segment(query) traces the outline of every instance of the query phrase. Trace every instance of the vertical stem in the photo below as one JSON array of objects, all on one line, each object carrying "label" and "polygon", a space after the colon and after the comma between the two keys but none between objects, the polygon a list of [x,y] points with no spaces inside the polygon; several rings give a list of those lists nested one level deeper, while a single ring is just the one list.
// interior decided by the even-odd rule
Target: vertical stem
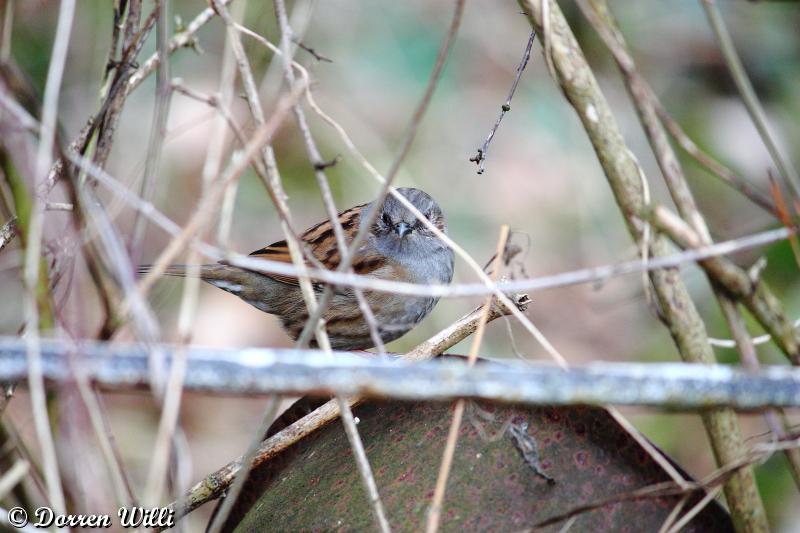
[{"label": "vertical stem", "polygon": [[[642,213],[646,210],[639,167],[625,143],[609,106],[577,42],[556,2],[547,0],[549,21],[546,25],[541,1],[519,0],[520,6],[534,29],[549,41],[557,80],[567,98],[578,114],[591,141],[624,217],[629,231],[636,242],[641,244],[643,227]],[[662,311],[662,319],[669,330],[682,357],[688,362],[713,363],[714,357],[708,342],[705,326],[693,301],[678,272],[673,269],[652,271],[650,277]],[[726,492],[737,529],[741,531],[767,531],[767,526],[762,505],[755,487],[752,471],[740,472],[726,484]],[[728,409],[714,409],[704,413],[703,420],[718,463],[726,464],[742,456],[744,449],[735,413]],[[670,251],[669,242],[659,233],[652,240],[650,247],[652,257],[667,255]],[[696,228],[703,221],[694,219],[691,227]]]},{"label": "vertical stem", "polygon": [[[49,501],[56,513],[66,513],[66,505],[59,470],[55,446],[47,414],[48,412],[42,370],[39,330],[43,325],[40,321],[39,309],[42,280],[48,277],[42,275],[42,262],[41,249],[44,221],[44,204],[34,193],[31,199],[25,246],[24,284],[26,289],[25,308],[28,353],[28,381],[35,426],[41,449]],[[40,179],[44,181],[51,163],[53,149],[55,142],[59,98],[75,10],[75,0],[63,0],[60,5],[58,22],[48,72],[43,104],[42,117],[32,190],[36,191],[36,185]]]},{"label": "vertical stem", "polygon": [[[431,504],[427,515],[426,533],[434,533],[438,530],[446,487],[453,461],[457,442],[465,408],[465,399],[459,399],[455,405],[453,416],[449,430]],[[473,339],[468,358],[468,364],[471,366],[475,364],[493,301],[493,295],[489,294],[485,300]],[[492,281],[496,281],[502,266],[510,228],[506,225],[502,225],[500,232],[497,248],[492,265],[491,274]]]}]

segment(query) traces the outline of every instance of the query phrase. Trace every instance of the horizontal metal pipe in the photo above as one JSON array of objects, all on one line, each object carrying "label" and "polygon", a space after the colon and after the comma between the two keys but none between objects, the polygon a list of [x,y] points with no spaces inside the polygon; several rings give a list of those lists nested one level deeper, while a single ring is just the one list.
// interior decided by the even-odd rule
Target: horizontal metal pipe
[{"label": "horizontal metal pipe", "polygon": [[[408,400],[446,400],[461,397],[512,403],[558,405],[579,404],[604,405],[608,404],[653,406],[668,409],[694,409],[726,405],[742,410],[760,409],[769,406],[800,407],[800,369],[782,366],[763,367],[759,372],[745,371],[733,366],[677,363],[597,363],[565,370],[549,365],[511,361],[486,361],[470,369],[462,360],[449,358],[413,363],[394,357],[381,359],[364,354],[336,353],[332,358],[319,351],[263,348],[222,349],[188,346],[158,345],[157,349],[140,344],[102,343],[90,342],[75,344],[59,341],[43,341],[41,346],[44,377],[50,385],[75,379],[76,372],[108,390],[123,391],[148,387],[152,368],[168,368],[178,349],[185,349],[188,363],[184,385],[185,390],[227,395],[294,394],[359,394]],[[13,337],[0,337],[0,382],[24,381],[27,377],[26,341]]]}]

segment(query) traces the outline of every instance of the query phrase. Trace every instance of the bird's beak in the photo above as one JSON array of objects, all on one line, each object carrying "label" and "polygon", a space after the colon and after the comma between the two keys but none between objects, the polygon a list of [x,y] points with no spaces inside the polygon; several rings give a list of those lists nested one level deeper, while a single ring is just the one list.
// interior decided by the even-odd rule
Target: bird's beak
[{"label": "bird's beak", "polygon": [[396,232],[401,238],[408,234],[412,233],[412,227],[404,222],[400,222],[395,225],[394,228]]}]

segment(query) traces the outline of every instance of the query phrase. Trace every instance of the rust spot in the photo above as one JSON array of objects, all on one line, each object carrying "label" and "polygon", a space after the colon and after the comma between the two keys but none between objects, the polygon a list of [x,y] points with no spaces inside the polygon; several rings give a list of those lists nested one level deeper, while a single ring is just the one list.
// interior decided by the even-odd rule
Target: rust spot
[{"label": "rust spot", "polygon": [[574,459],[576,464],[579,468],[585,468],[588,464],[588,456],[587,452],[583,451],[579,451],[574,455]]}]

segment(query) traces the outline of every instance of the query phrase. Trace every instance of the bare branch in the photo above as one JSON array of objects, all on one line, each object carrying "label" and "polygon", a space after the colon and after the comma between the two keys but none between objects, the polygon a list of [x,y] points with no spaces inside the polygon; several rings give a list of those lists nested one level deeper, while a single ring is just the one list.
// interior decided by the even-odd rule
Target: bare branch
[{"label": "bare branch", "polygon": [[324,62],[333,63],[333,60],[316,52],[315,49],[305,45],[302,41],[297,39],[293,39],[293,42],[301,49],[305,51],[314,57],[317,61]]},{"label": "bare branch", "polygon": [[[601,164],[624,217],[629,232],[639,246],[642,241],[642,213],[649,211],[644,201],[640,170],[618,127],[607,100],[601,91],[575,37],[556,2],[549,0],[540,1],[520,0],[519,4],[527,15],[532,28],[547,34],[554,66],[555,79],[580,118]],[[715,356],[709,345],[706,329],[698,310],[677,271],[657,270],[651,273],[651,279],[662,311],[661,316],[684,360],[697,363],[712,363]],[[727,485],[726,492],[736,521],[744,527],[750,526],[759,531],[765,528],[763,507],[750,472],[744,472]],[[724,463],[741,453],[741,443],[735,413],[726,410],[704,412],[703,421],[713,446],[718,462]],[[696,231],[701,245],[709,244],[709,240],[703,219],[697,216],[692,199],[685,186],[671,170],[662,165],[672,196],[690,222],[687,226]],[[656,235],[650,244],[651,254],[655,259],[668,253],[669,244],[663,235]],[[545,22],[549,23],[549,35],[545,29]],[[543,5],[549,6],[546,14]]]},{"label": "bare branch", "polygon": [[[25,245],[24,285],[26,290],[25,305],[25,327],[26,331],[27,375],[31,393],[31,401],[36,432],[40,444],[48,497],[56,512],[62,514],[66,512],[66,506],[54,441],[50,426],[43,380],[39,331],[41,327],[38,298],[42,271],[41,250],[43,231],[43,205],[38,195],[33,194],[31,200],[32,205],[27,226]],[[58,22],[49,66],[42,110],[42,117],[34,178],[34,185],[45,178],[50,165],[55,142],[59,99],[75,11],[75,0],[65,0],[60,3]]]},{"label": "bare branch", "polygon": [[[365,276],[345,274],[312,268],[308,269],[308,276],[312,279],[340,286],[355,287],[382,292],[409,295],[454,298],[523,291],[537,291],[588,283],[601,284],[615,277],[647,271],[678,267],[685,264],[759,247],[784,240],[798,231],[780,228],[703,247],[691,248],[684,251],[649,259],[646,263],[639,259],[617,264],[608,265],[513,281],[499,282],[494,287],[481,283],[454,284],[449,286],[422,285],[369,278]],[[135,209],[143,211],[148,218],[170,235],[178,235],[181,230],[180,226],[157,210],[152,204],[141,200],[108,174],[85,160],[75,157],[70,160],[87,171],[98,181],[109,188]],[[216,260],[225,260],[237,266],[265,273],[298,276],[298,271],[291,265],[227,252],[205,242],[195,241],[192,245],[209,258]],[[691,232],[684,240],[691,239]]]},{"label": "bare branch", "polygon": [[495,123],[483,144],[477,151],[477,155],[471,158],[470,161],[475,162],[478,166],[477,174],[483,174],[485,170],[485,162],[487,158],[490,144],[506,113],[511,109],[510,104],[520,80],[522,73],[526,67],[530,57],[532,46],[535,36],[535,30],[532,30],[529,37],[522,59],[516,70],[516,74],[511,86],[505,102],[501,107],[501,111]]},{"label": "bare branch", "polygon": [[218,533],[221,529],[234,506],[238,497],[246,482],[250,471],[252,467],[252,463],[258,449],[259,445],[269,429],[274,420],[280,404],[279,398],[273,395],[269,399],[263,415],[262,420],[256,432],[256,437],[251,442],[244,456],[243,462],[243,466],[235,476],[232,485],[220,507],[213,516],[207,530],[210,533]]},{"label": "bare branch", "polygon": [[[453,16],[446,35],[441,45],[425,91],[415,111],[403,137],[400,148],[387,173],[375,202],[380,205],[390,191],[390,187],[416,136],[418,128],[431,100],[461,21],[465,0],[455,0],[455,7]],[[342,257],[337,269],[338,272],[346,272],[350,267],[356,252],[364,241],[370,228],[379,214],[379,209],[367,210],[367,215],[361,223],[361,228],[356,234],[348,249],[347,255]],[[320,299],[318,308],[315,312],[311,313],[307,323],[297,340],[297,345],[301,347],[305,346],[309,339],[314,326],[321,317],[329,302],[332,292],[331,288],[327,287]],[[421,220],[426,219],[415,209],[411,210]],[[409,207],[410,203],[398,193],[395,197],[401,197],[405,201],[404,206]],[[430,222],[429,227],[435,227]]]},{"label": "bare branch", "polygon": [[[169,25],[166,1],[160,1],[154,8],[157,14],[156,31],[157,53],[160,59],[158,63],[156,82],[156,101],[153,110],[151,129],[145,159],[145,168],[141,187],[140,196],[146,201],[152,200],[155,189],[156,176],[160,166],[172,93],[168,55],[168,31]],[[129,248],[133,264],[138,264],[140,257],[140,245],[146,229],[146,219],[136,212],[129,244]]]},{"label": "bare branch", "polygon": [[790,160],[782,154],[772,133],[764,110],[746,72],[719,10],[714,0],[701,0],[701,4],[705,10],[708,20],[717,40],[728,68],[738,89],[744,104],[756,128],[785,183],[793,193],[795,199],[800,200],[800,176]]},{"label": "bare branch", "polygon": [[[213,18],[216,13],[212,7],[207,7],[202,11],[183,29],[173,36],[169,43],[168,49],[170,54],[183,47],[192,47],[196,46],[195,35],[201,28]],[[160,61],[160,54],[156,52],[146,60],[138,70],[130,76],[126,84],[125,89],[126,93],[130,93],[144,81],[157,67]],[[217,0],[223,5],[227,5],[233,0]]]}]

